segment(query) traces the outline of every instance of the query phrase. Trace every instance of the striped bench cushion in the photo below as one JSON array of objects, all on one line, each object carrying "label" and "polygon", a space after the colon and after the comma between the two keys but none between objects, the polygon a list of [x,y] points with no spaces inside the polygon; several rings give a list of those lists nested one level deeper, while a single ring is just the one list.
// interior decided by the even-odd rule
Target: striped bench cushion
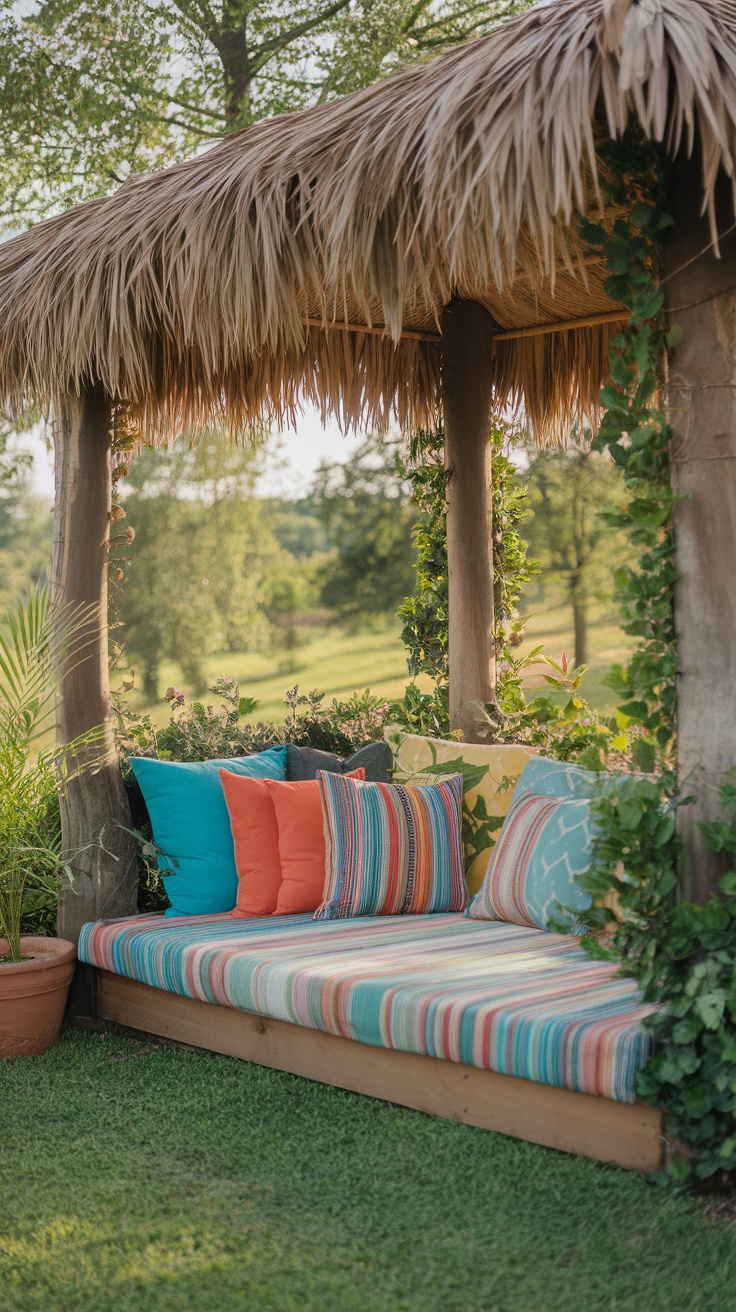
[{"label": "striped bench cushion", "polygon": [[542,930],[499,922],[472,921],[457,913],[318,921],[306,916],[235,920],[226,915],[177,918],[149,916],[85,925],[78,945],[82,961],[178,994],[287,1021],[378,1046],[419,1053],[626,1102],[635,1101],[635,1074],[650,1056],[651,1040],[640,1024],[652,1008],[641,1005],[631,980],[616,977],[614,967],[587,959],[575,940]]}]

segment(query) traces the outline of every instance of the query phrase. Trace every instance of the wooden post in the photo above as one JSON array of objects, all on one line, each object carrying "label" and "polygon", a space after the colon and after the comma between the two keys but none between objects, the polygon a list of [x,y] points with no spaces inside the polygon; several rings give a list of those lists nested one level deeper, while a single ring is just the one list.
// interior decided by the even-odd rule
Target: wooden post
[{"label": "wooden post", "polygon": [[[678,497],[675,516],[677,570],[676,621],[678,640],[678,771],[681,794],[697,796],[697,802],[680,810],[680,826],[685,845],[682,875],[684,896],[705,901],[724,867],[723,861],[709,850],[697,823],[719,815],[718,788],[725,771],[736,764],[736,233],[723,239],[719,260],[710,246],[709,225],[698,214],[702,188],[699,159],[689,163],[678,160],[672,173],[670,201],[675,222],[667,252],[665,275],[666,302],[671,323],[682,327],[682,338],[669,359],[669,402],[675,435],[672,454],[673,485]],[[719,227],[723,231],[734,219],[726,186],[719,198]]]},{"label": "wooden post", "polygon": [[477,302],[456,300],[447,305],[442,316],[442,397],[445,437],[445,464],[449,473],[447,499],[447,536],[449,588],[449,655],[450,715],[452,727],[462,728],[467,740],[474,740],[473,718],[462,712],[466,703],[476,701],[485,704],[495,699],[495,677],[491,480],[490,425],[492,393],[492,321],[486,310]]},{"label": "wooden post", "polygon": [[[64,394],[57,400],[55,419],[55,468],[56,496],[52,582],[55,605],[91,608],[90,617],[70,643],[62,678],[57,720],[58,741],[64,745],[103,724],[104,744],[77,755],[75,766],[83,767],[71,777],[61,792],[61,813],[64,856],[72,870],[73,883],[62,892],[57,923],[58,935],[76,941],[84,922],[135,913],[137,884],[135,841],[119,827],[132,825],[114,741],[110,713],[107,623],[108,569],[107,546],[110,520],[112,418],[110,404],[100,390],[87,390],[80,395]],[[85,756],[93,763],[85,767]]]}]

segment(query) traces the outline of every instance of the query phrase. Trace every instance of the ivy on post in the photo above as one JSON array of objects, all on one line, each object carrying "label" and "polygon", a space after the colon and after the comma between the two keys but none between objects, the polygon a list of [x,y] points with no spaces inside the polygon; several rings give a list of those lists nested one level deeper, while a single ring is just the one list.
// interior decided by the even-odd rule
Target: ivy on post
[{"label": "ivy on post", "polygon": [[669,791],[676,790],[675,759],[677,657],[674,600],[676,574],[673,523],[674,497],[671,489],[669,451],[672,433],[664,408],[663,370],[666,348],[674,344],[674,332],[668,332],[661,318],[664,296],[660,283],[663,234],[673,223],[665,208],[659,154],[651,144],[630,133],[619,140],[605,143],[601,161],[601,185],[608,205],[624,211],[610,230],[583,219],[579,229],[585,243],[606,253],[608,274],[606,293],[625,306],[631,316],[626,329],[611,342],[610,379],[600,395],[604,413],[594,445],[599,450],[607,449],[623,472],[628,498],[625,508],[609,512],[614,522],[625,530],[640,551],[638,567],[621,567],[615,574],[623,629],[639,641],[627,666],[615,666],[610,681],[621,698],[620,711],[642,726],[647,734],[634,742],[634,763],[647,773],[657,769],[664,773]]}]

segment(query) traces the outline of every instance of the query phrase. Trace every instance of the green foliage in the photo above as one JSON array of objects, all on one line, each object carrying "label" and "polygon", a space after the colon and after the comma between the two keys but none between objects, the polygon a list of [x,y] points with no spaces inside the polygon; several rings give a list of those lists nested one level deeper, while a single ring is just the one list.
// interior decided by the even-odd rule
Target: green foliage
[{"label": "green foliage", "polygon": [[345,701],[335,698],[325,707],[324,694],[315,690],[306,695],[299,694],[297,685],[286,692],[285,699],[289,712],[285,724],[286,740],[298,746],[308,746],[342,755],[348,755],[367,742],[381,738],[389,713],[389,704],[384,700],[371,694],[370,689],[354,693]]},{"label": "green foliage", "polygon": [[0,936],[8,940],[8,958],[15,962],[21,959],[20,940],[21,933],[54,933],[57,901],[63,875],[69,871],[62,857],[57,789],[70,774],[72,757],[80,746],[93,754],[98,736],[92,733],[65,749],[43,747],[53,729],[60,669],[72,640],[82,638],[88,612],[68,609],[53,615],[47,587],[39,584],[22,597],[7,613],[0,629]]},{"label": "green foliage", "polygon": [[[449,673],[448,662],[448,573],[446,527],[446,495],[447,475],[444,465],[444,429],[440,424],[433,430],[420,430],[411,437],[407,459],[397,455],[397,467],[401,478],[410,484],[412,504],[419,510],[420,516],[411,533],[416,555],[414,586],[399,608],[398,614],[403,623],[401,638],[407,649],[407,665],[413,678],[420,674],[429,675],[446,696]],[[407,714],[411,714],[412,705],[421,715],[419,695],[407,691]]]},{"label": "green foliage", "polygon": [[[52,548],[52,519],[49,505],[32,491],[32,453],[21,444],[9,428],[0,423],[0,608],[5,608],[12,605],[25,588],[39,582],[45,573],[50,561]],[[28,415],[28,422],[30,427],[36,416]]]},{"label": "green foliage", "polygon": [[[414,683],[407,687],[404,697],[392,705],[395,720],[410,732],[450,737],[448,686],[448,627],[449,617],[446,524],[446,471],[444,467],[444,431],[440,424],[432,431],[421,430],[411,439],[408,460],[397,460],[400,475],[412,485],[412,501],[421,514],[413,529],[413,540],[417,555],[415,586],[398,611],[404,625],[401,636],[408,652],[407,664],[411,675],[428,674],[435,684],[431,693],[421,693]],[[516,609],[523,587],[536,572],[536,563],[528,559],[526,545],[517,527],[527,512],[526,493],[506,452],[517,435],[511,427],[494,419],[489,436],[492,454],[492,501],[494,585],[494,630],[496,649],[500,656],[498,701],[505,706],[512,698],[511,684],[514,650],[520,642],[524,626]]]},{"label": "green foliage", "polygon": [[392,701],[390,705],[390,722],[399,726],[405,731],[424,736],[446,738],[462,737],[458,731],[452,730],[450,725],[448,692],[446,687],[436,685],[430,692],[422,692],[415,682],[411,682],[406,686],[403,696]]},{"label": "green foliage", "polygon": [[[258,450],[240,448],[211,437],[192,450],[185,442],[164,453],[147,450],[132,460],[117,503],[116,519],[126,518],[129,529],[115,533],[124,543],[125,559],[113,548],[112,569],[124,575],[116,579],[112,595],[113,622],[119,617],[127,663],[141,668],[143,688],[152,700],[158,696],[159,666],[165,660],[177,661],[194,692],[204,692],[202,657],[223,649],[244,649],[267,643],[275,631],[272,623],[283,618],[282,602],[293,600],[306,570],[280,549],[253,489],[261,464]],[[286,598],[278,580],[287,575],[291,595]]]},{"label": "green foliage", "polygon": [[[587,666],[570,667],[566,653],[562,653],[560,663],[545,655],[541,644],[522,658],[509,651],[505,662],[503,696],[498,702],[506,717],[500,728],[500,740],[534,747],[543,754],[564,761],[573,761],[597,772],[614,763],[621,764],[627,760],[631,746],[630,735],[618,726],[616,720],[603,716],[592,708],[581,694],[581,687]],[[525,671],[530,667],[545,668],[544,680],[553,691],[528,698],[524,688]]]},{"label": "green foliage", "polygon": [[413,584],[412,513],[407,489],[396,468],[395,443],[374,436],[366,439],[346,463],[323,464],[318,471],[312,491],[312,502],[323,524],[326,537],[335,550],[322,568],[321,601],[344,627],[353,631],[364,627],[372,621],[393,615]]},{"label": "green foliage", "polygon": [[367,84],[402,65],[424,59],[485,30],[529,0],[446,2],[439,0],[223,0],[97,0],[91,5],[73,0],[41,0],[33,6],[0,0],[0,147],[5,165],[0,183],[0,215],[20,223],[109,190],[131,174],[184,159],[225,133],[275,113],[289,112]]},{"label": "green foliage", "polygon": [[213,707],[195,699],[188,706],[184,694],[174,687],[167,688],[165,699],[170,707],[169,723],[160,727],[156,726],[149,715],[136,713],[130,709],[126,698],[133,688],[132,680],[123,684],[119,693],[113,695],[117,742],[122,757],[126,782],[131,782],[133,775],[127,760],[131,756],[148,756],[163,760],[189,762],[238,756],[257,752],[284,741],[283,729],[271,723],[252,724],[241,718],[257,708],[257,701],[241,697],[237,682],[231,676],[221,676],[210,689],[220,700],[220,705]]},{"label": "green foliage", "polygon": [[328,705],[324,704],[325,693],[316,690],[301,695],[297,685],[287,691],[284,700],[286,711],[284,723],[261,722],[251,723],[244,718],[258,709],[258,699],[241,696],[237,681],[230,676],[221,676],[210,689],[221,701],[217,707],[194,700],[189,705],[183,693],[172,687],[166,691],[166,700],[171,708],[168,724],[157,728],[148,715],[137,714],[129,708],[126,698],[133,686],[128,682],[113,699],[116,719],[116,736],[124,764],[125,777],[129,783],[133,777],[126,760],[131,756],[148,756],[163,760],[188,762],[231,757],[255,753],[284,741],[347,755],[368,741],[380,738],[389,712],[388,703],[365,690],[343,701],[334,697]]},{"label": "green foliage", "polygon": [[605,251],[609,275],[605,289],[631,313],[628,326],[612,343],[610,351],[610,380],[601,393],[604,415],[595,444],[598,449],[607,449],[623,472],[626,496],[624,507],[609,512],[610,523],[625,532],[638,558],[635,566],[623,565],[616,571],[617,599],[622,610],[624,630],[639,640],[629,666],[614,668],[610,682],[621,698],[621,710],[642,725],[650,739],[662,769],[673,772],[676,707],[675,683],[677,660],[674,608],[673,494],[671,489],[668,450],[671,433],[664,410],[661,369],[669,334],[660,316],[664,297],[658,282],[662,237],[672,221],[664,208],[661,165],[658,148],[630,132],[617,141],[606,142],[602,154],[602,184],[606,200],[625,211],[609,231],[584,219],[580,234],[592,247]]},{"label": "green foliage", "polygon": [[609,456],[591,450],[587,444],[590,434],[566,451],[530,452],[530,463],[524,481],[531,514],[525,521],[524,535],[545,576],[552,575],[561,581],[567,602],[572,608],[575,640],[574,663],[580,666],[588,661],[587,638],[589,608],[592,600],[606,600],[613,591],[615,568],[624,564],[632,553],[626,536],[603,512],[620,508],[623,497],[623,476]]},{"label": "green foliage", "polygon": [[510,640],[514,646],[523,626],[518,615],[517,606],[524,588],[539,572],[539,563],[528,556],[527,543],[518,526],[529,516],[530,507],[526,485],[518,479],[518,471],[510,458],[510,449],[521,441],[522,435],[510,424],[495,418],[491,421],[490,440],[492,463],[492,512],[494,599],[494,622],[497,654],[502,655]]},{"label": "green foliage", "polygon": [[[675,820],[677,804],[654,777],[610,776],[601,779],[592,807],[598,833],[590,870],[577,881],[594,899],[589,910],[581,914],[562,909],[560,928],[568,927],[573,916],[587,927],[590,936],[582,942],[590,956],[620,963],[622,972],[636,980],[644,1001],[657,1009],[643,1022],[654,1038],[655,1052],[638,1077],[638,1097],[667,1110],[667,1128],[689,1151],[675,1158],[672,1171],[674,1181],[683,1181],[693,1172],[699,1179],[736,1171],[736,868],[728,871],[705,906],[676,900],[679,846]],[[736,859],[736,772],[731,772],[720,793],[725,818],[702,828],[712,849]]]}]

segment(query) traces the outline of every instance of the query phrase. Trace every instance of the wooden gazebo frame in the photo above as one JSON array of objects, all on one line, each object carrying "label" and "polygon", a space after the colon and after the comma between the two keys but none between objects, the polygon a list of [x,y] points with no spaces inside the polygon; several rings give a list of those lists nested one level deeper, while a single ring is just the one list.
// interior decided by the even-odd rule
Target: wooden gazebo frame
[{"label": "wooden gazebo frame", "polygon": [[595,140],[621,134],[632,117],[667,152],[675,225],[668,252],[667,301],[684,334],[670,361],[670,401],[677,442],[671,458],[676,491],[679,746],[681,782],[700,799],[686,814],[686,876],[693,894],[705,893],[714,873],[696,822],[715,813],[717,778],[736,761],[736,245],[731,184],[736,153],[736,2],[728,0],[555,0],[431,64],[400,73],[366,91],[235,134],[191,162],[129,181],[113,195],[73,209],[0,246],[0,392],[9,410],[33,401],[53,406],[58,454],[54,586],[65,602],[97,606],[96,631],[64,681],[59,732],[67,742],[102,722],[109,726],[106,764],[71,781],[63,803],[64,844],[77,878],[62,900],[60,932],[74,939],[84,921],[134,910],[135,871],[128,812],[110,725],[105,613],[113,435],[121,416],[147,441],[216,423],[238,435],[260,420],[292,417],[304,396],[349,424],[416,426],[444,411],[448,489],[451,713],[456,724],[466,702],[492,700],[494,675],[488,424],[493,407],[521,406],[540,440],[557,440],[576,416],[594,416],[611,340],[626,316],[606,295],[603,263],[577,237],[577,215],[600,212]]}]

